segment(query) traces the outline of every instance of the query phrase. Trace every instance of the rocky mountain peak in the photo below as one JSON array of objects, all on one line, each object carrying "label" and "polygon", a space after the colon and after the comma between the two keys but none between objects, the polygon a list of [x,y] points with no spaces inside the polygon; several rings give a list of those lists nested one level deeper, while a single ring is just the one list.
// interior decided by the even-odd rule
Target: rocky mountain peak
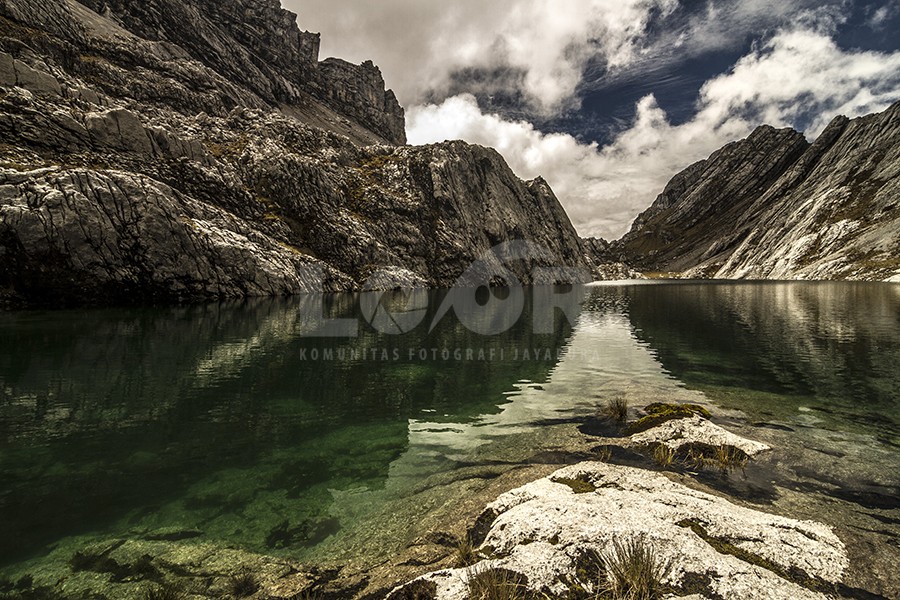
[{"label": "rocky mountain peak", "polygon": [[726,145],[708,158],[689,167],[674,177],[651,207],[637,218],[630,232],[620,241],[629,263],[646,270],[677,271],[693,266],[722,235],[723,229],[731,226],[739,215],[748,208],[759,195],[770,186],[805,152],[809,145],[803,135],[791,129],[778,129],[768,126],[760,126],[746,139]]},{"label": "rocky mountain peak", "polygon": [[[302,31],[276,1],[214,0],[0,0],[0,205],[0,301],[12,305],[200,300],[346,290],[453,286],[476,260],[514,276],[523,283],[581,282],[591,277],[580,239],[549,185],[519,180],[496,151],[455,141],[418,148],[405,146],[404,113],[371,60],[357,66],[339,59],[318,60],[318,35]],[[534,251],[518,259],[493,251],[517,240],[529,240]]]},{"label": "rocky mountain peak", "polygon": [[[169,107],[192,115],[200,111],[222,115],[237,106],[284,108],[317,126],[341,130],[340,119],[350,121],[351,128],[369,131],[368,142],[406,143],[404,111],[374,65],[342,63],[340,70],[332,67],[333,61],[319,62],[319,35],[299,29],[296,15],[282,8],[278,0],[148,0],[136,3],[129,0],[1,0],[2,13],[18,24],[55,35],[70,46],[40,49],[52,51],[61,63],[70,63],[77,75],[88,76],[113,95],[164,103]],[[163,80],[125,87],[122,69],[129,71],[140,68],[162,75]],[[185,69],[185,58],[196,63]]]},{"label": "rocky mountain peak", "polygon": [[811,145],[798,131],[761,126],[747,138],[728,145],[675,176],[653,205],[637,218],[630,232],[612,246],[625,261],[645,271],[675,272],[694,277],[900,279],[900,263],[895,259],[900,248],[900,206],[896,201],[900,183],[900,102],[881,113],[854,119],[837,116]]}]

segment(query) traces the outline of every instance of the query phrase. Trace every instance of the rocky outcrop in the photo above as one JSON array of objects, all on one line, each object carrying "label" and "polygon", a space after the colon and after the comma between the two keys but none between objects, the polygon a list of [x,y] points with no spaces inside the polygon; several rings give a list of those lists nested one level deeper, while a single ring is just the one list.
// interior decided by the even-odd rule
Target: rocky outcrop
[{"label": "rocky outcrop", "polygon": [[[474,548],[462,566],[434,571],[395,589],[388,598],[420,597],[441,600],[463,600],[475,596],[480,585],[488,585],[498,592],[511,587],[548,598],[592,598],[609,596],[617,565],[629,561],[635,552],[644,558],[638,561],[656,582],[657,593],[641,597],[736,599],[867,597],[869,592],[845,584],[851,565],[848,549],[831,527],[817,522],[797,520],[738,505],[723,496],[705,492],[698,472],[710,467],[720,470],[724,487],[731,469],[744,469],[749,461],[772,450],[768,445],[737,435],[707,420],[709,412],[698,404],[652,404],[646,407],[642,419],[621,425],[614,437],[592,438],[602,444],[590,450],[604,462],[580,462],[502,495],[487,506],[467,533]],[[653,455],[656,470],[633,467],[637,455]],[[621,429],[637,432],[623,437]]]},{"label": "rocky outcrop", "polygon": [[586,264],[591,268],[592,278],[596,281],[616,281],[640,279],[644,279],[643,275],[621,261],[613,249],[610,243],[601,238],[583,238],[582,242]]},{"label": "rocky outcrop", "polygon": [[203,0],[155,0],[147,3],[4,0],[0,5],[0,103],[0,296],[13,304],[193,300],[409,285],[451,287],[475,263],[481,265],[470,285],[588,280],[591,272],[581,242],[553,192],[542,179],[523,183],[495,151],[458,142],[415,148],[403,145],[403,113],[375,65],[317,60],[318,37],[301,31],[276,1],[208,3]]},{"label": "rocky outcrop", "polygon": [[250,91],[270,105],[299,105],[318,101],[345,117],[357,122],[390,143],[405,144],[404,113],[392,91],[387,91],[379,69],[368,61],[358,66],[331,58],[319,63],[319,35],[299,30],[294,14],[282,9],[279,0],[268,0],[263,2],[194,0],[154,0],[138,3],[121,0],[85,0],[81,3],[119,24],[144,40],[175,45],[189,56],[231,81]]},{"label": "rocky outcrop", "polygon": [[406,141],[404,112],[392,90],[385,91],[385,83],[379,68],[368,60],[357,66],[341,59],[330,58],[319,63],[318,67],[321,83],[319,95],[330,107],[344,107],[344,111],[360,122],[373,124],[372,128],[386,138],[402,145]]},{"label": "rocky outcrop", "polygon": [[677,453],[682,452],[687,448],[694,446],[713,447],[728,447],[740,450],[750,458],[772,449],[767,445],[740,437],[699,416],[689,418],[671,420],[651,429],[630,436],[628,445],[638,448],[657,444],[661,444],[671,449]]},{"label": "rocky outcrop", "polygon": [[900,103],[882,113],[856,119],[836,118],[813,145],[808,144],[801,134],[789,129],[758,128],[748,139],[733,143],[676,176],[649,210],[638,217],[630,232],[613,247],[626,262],[646,271],[683,273],[687,276],[744,279],[831,279],[900,280],[900,206],[897,202],[900,184]]},{"label": "rocky outcrop", "polygon": [[[602,558],[591,565],[591,558],[607,555],[617,541],[638,540],[653,547],[661,564],[668,563],[671,568],[664,581],[680,596],[696,594],[706,598],[750,598],[769,599],[826,598],[825,590],[839,584],[849,561],[843,544],[829,527],[815,522],[794,520],[739,506],[721,498],[684,486],[659,473],[595,462],[573,465],[501,496],[487,507],[480,521],[489,525],[479,547],[490,557],[471,567],[433,572],[417,581],[434,583],[435,597],[441,600],[468,598],[468,582],[479,574],[499,569],[517,574],[515,579],[535,591],[561,597],[575,589],[596,592],[604,571]],[[411,597],[399,591],[393,597]]]},{"label": "rocky outcrop", "polygon": [[61,297],[69,301],[99,301],[126,302],[136,297],[148,300],[204,297],[219,298],[307,293],[347,288],[349,280],[322,263],[258,231],[226,211],[184,196],[170,187],[147,178],[116,171],[63,170],[51,169],[30,172],[0,171],[0,214],[3,220],[2,249],[4,283],[26,298]]}]

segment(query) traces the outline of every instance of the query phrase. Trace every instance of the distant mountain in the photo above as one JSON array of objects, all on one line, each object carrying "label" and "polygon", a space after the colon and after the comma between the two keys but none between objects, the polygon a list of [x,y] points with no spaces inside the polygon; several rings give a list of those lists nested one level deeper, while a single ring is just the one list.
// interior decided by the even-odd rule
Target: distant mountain
[{"label": "distant mountain", "polygon": [[684,277],[740,279],[835,279],[900,281],[900,102],[884,112],[855,119],[835,118],[813,145],[793,129],[758,128],[747,139],[732,143],[675,176],[651,207],[638,217],[629,233],[611,245],[612,254],[643,272],[674,273]]},{"label": "distant mountain", "polygon": [[523,239],[537,244],[528,250],[487,255],[496,272],[502,262],[524,284],[536,281],[539,266],[570,267],[555,279],[583,281],[590,271],[581,242],[559,202],[544,180],[519,181],[496,151],[459,142],[420,147],[405,146],[404,112],[372,62],[355,65],[335,59],[318,60],[319,36],[299,30],[295,17],[273,0],[0,0],[0,302],[6,305],[190,301],[405,285],[447,287],[496,245]]}]

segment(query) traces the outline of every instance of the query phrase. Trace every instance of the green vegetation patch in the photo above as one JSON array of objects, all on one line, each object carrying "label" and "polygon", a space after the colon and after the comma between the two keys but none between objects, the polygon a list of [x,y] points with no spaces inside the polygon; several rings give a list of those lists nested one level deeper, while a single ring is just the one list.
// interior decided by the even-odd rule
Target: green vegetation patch
[{"label": "green vegetation patch", "polygon": [[629,435],[643,432],[658,426],[668,421],[699,416],[709,419],[711,416],[708,410],[701,406],[693,404],[680,404],[654,403],[645,408],[647,415],[628,425],[627,432]]},{"label": "green vegetation patch", "polygon": [[591,493],[597,490],[597,487],[590,481],[583,479],[556,478],[551,481],[559,484],[568,486],[576,494],[580,494]]}]

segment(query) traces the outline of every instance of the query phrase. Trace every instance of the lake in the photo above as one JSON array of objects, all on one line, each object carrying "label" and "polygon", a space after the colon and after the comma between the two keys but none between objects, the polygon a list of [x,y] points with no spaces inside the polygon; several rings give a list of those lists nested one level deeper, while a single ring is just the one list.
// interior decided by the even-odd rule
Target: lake
[{"label": "lake", "polygon": [[[199,540],[313,561],[380,561],[421,533],[432,506],[415,500],[425,487],[479,466],[498,470],[560,456],[559,425],[586,421],[610,398],[624,396],[634,408],[657,400],[704,402],[727,427],[774,446],[772,455],[725,485],[726,491],[774,512],[826,521],[888,560],[900,539],[900,285],[862,283],[645,283],[526,289],[517,305],[517,292],[482,290],[474,303],[454,303],[446,291],[384,297],[378,313],[357,295],[261,300],[203,306],[0,312],[0,573],[37,567],[52,550],[95,537],[142,535],[154,531],[186,531]],[[322,318],[346,318],[342,337],[323,337]],[[566,309],[547,314],[549,297],[560,299]]]}]

